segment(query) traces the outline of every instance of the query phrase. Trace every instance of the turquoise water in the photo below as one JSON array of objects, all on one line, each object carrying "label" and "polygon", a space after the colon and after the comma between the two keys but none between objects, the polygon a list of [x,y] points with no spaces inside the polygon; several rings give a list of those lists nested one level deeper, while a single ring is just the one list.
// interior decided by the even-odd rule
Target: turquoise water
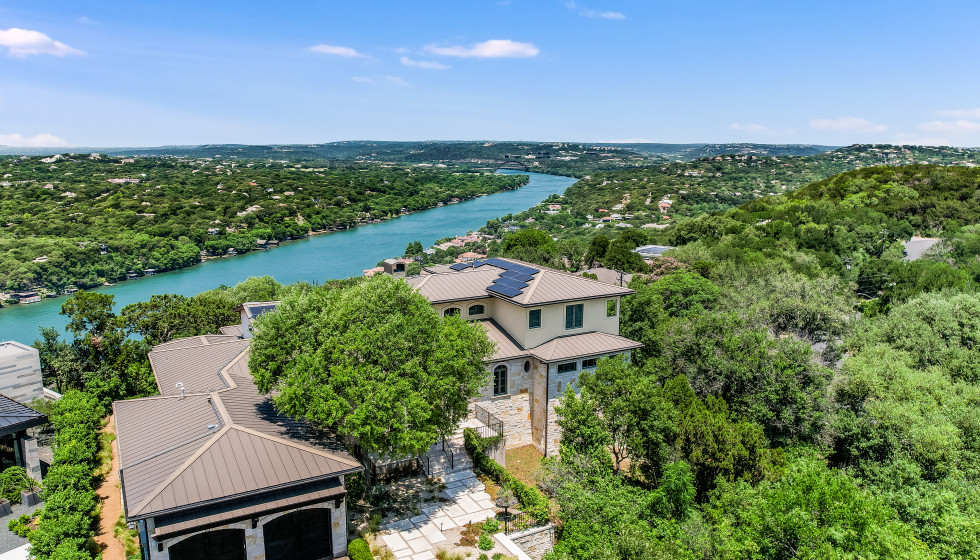
[{"label": "turquoise water", "polygon": [[[153,294],[173,293],[188,296],[223,285],[234,285],[251,276],[271,275],[279,282],[286,284],[302,281],[310,282],[361,275],[363,270],[374,267],[379,260],[400,255],[408,243],[418,239],[426,248],[439,238],[463,234],[481,227],[490,219],[526,210],[554,193],[561,193],[577,179],[530,173],[530,183],[518,190],[499,193],[341,232],[319,235],[283,244],[277,249],[252,252],[241,256],[211,260],[192,267],[120,283],[97,291],[114,295],[117,310],[125,305],[147,299]],[[67,321],[59,312],[65,296],[29,305],[0,308],[0,340],[16,340],[29,344],[40,337],[39,327],[54,326],[62,332]]]}]

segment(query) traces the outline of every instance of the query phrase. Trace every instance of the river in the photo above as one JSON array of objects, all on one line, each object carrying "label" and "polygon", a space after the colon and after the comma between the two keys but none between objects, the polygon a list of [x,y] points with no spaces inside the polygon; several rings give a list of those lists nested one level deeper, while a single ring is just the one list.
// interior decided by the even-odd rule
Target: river
[{"label": "river", "polygon": [[[554,193],[561,193],[577,179],[528,172],[531,181],[520,189],[498,193],[340,232],[317,235],[283,244],[278,248],[208,261],[188,268],[123,282],[95,290],[115,296],[116,310],[125,305],[147,299],[154,294],[172,293],[189,296],[223,285],[234,285],[252,276],[270,275],[283,285],[300,281],[315,282],[361,275],[363,270],[374,267],[378,261],[400,254],[411,241],[419,240],[426,248],[442,237],[460,235],[484,226],[488,220],[528,209]],[[66,297],[44,299],[38,303],[0,308],[0,340],[15,340],[28,344],[40,337],[39,327],[54,326],[63,332],[68,320],[58,313]],[[507,174],[521,173],[503,170]]]}]

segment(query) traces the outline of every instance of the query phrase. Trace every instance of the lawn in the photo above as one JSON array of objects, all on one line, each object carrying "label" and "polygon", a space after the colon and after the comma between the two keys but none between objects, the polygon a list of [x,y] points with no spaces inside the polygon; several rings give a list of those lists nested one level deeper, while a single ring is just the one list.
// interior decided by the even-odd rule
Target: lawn
[{"label": "lawn", "polygon": [[506,469],[518,479],[527,484],[533,486],[537,486],[532,474],[540,467],[543,456],[533,445],[528,445],[522,447],[506,450]]}]

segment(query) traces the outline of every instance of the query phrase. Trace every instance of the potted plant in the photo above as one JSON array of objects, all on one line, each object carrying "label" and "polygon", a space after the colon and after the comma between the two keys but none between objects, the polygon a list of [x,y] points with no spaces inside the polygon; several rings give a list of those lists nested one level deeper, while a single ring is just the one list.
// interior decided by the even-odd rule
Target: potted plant
[{"label": "potted plant", "polygon": [[42,489],[41,487],[34,485],[34,481],[30,480],[28,487],[21,490],[21,503],[27,506],[33,506],[38,504],[42,501],[40,496]]}]

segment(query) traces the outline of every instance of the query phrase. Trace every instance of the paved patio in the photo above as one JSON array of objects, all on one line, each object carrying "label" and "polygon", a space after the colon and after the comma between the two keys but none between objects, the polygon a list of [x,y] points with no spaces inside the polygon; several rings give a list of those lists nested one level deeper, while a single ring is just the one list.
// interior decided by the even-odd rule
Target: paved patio
[{"label": "paved patio", "polygon": [[439,496],[451,501],[424,505],[422,514],[412,518],[393,521],[381,527],[380,537],[383,543],[391,549],[398,560],[435,560],[434,551],[438,548],[451,548],[454,544],[445,533],[471,522],[480,522],[496,515],[496,510],[482,482],[477,480],[472,469],[444,475],[443,480],[447,487]]}]

